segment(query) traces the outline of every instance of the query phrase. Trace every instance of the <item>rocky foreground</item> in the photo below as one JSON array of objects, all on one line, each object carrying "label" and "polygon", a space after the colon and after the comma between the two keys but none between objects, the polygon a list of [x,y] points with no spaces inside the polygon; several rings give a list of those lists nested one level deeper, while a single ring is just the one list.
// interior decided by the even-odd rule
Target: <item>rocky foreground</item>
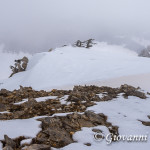
[{"label": "rocky foreground", "polygon": [[[5,150],[18,150],[22,149],[27,150],[50,150],[51,147],[60,148],[65,146],[71,143],[75,142],[72,137],[75,132],[80,131],[82,127],[94,127],[93,132],[102,132],[96,128],[96,126],[101,125],[108,127],[109,132],[119,136],[118,127],[107,121],[107,116],[102,113],[97,114],[90,111],[86,111],[87,107],[91,106],[96,105],[96,102],[109,101],[115,98],[117,98],[120,93],[123,93],[124,98],[128,98],[128,96],[134,96],[138,97],[142,99],[147,99],[146,94],[139,89],[128,85],[123,85],[118,88],[90,86],[76,86],[71,90],[57,90],[55,89],[49,92],[43,90],[39,91],[35,91],[30,87],[22,87],[21,85],[19,90],[9,91],[5,89],[1,89],[0,94],[0,113],[0,120],[25,119],[34,117],[39,116],[45,116],[38,119],[41,123],[41,130],[31,142],[27,143],[21,144],[21,140],[22,141],[29,138],[23,136],[13,139],[10,138],[6,135],[4,135],[4,140],[1,141]],[[39,102],[35,99],[41,97],[45,97],[48,96],[56,96],[55,100],[50,98]],[[54,116],[55,113],[71,113],[64,116]],[[140,121],[145,125],[150,126],[150,122]],[[66,103],[62,103],[62,98],[65,98]],[[28,100],[22,103],[23,99],[27,99]],[[90,143],[85,143],[85,145],[90,146]]]}]

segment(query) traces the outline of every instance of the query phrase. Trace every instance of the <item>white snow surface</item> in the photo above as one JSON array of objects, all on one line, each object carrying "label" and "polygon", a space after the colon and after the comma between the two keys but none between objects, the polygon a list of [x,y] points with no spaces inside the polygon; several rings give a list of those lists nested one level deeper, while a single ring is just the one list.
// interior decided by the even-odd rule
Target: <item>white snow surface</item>
[{"label": "white snow surface", "polygon": [[32,141],[32,139],[26,139],[21,141],[21,145],[26,144],[30,144]]},{"label": "white snow surface", "polygon": [[121,46],[113,45],[108,45],[107,43],[101,42],[89,49],[84,48],[80,48],[69,46],[58,48],[51,52],[45,52],[36,54],[30,59],[28,64],[27,71],[15,74],[13,77],[6,80],[0,86],[0,88],[6,88],[11,90],[19,88],[19,85],[26,86],[31,86],[35,89],[39,90],[42,89],[46,89],[51,90],[49,89],[64,87],[72,85],[83,84],[90,82],[100,81],[124,76],[140,74],[145,73],[150,73],[150,59],[146,58],[138,57],[136,53],[128,49]]},{"label": "white snow surface", "polygon": [[7,135],[11,138],[15,138],[21,136],[32,137],[32,138],[36,136],[37,133],[41,130],[40,126],[41,122],[36,120],[34,119],[36,118],[32,118],[30,119],[19,119],[13,120],[1,121],[0,119],[0,140],[4,139],[4,135],[6,134]]}]

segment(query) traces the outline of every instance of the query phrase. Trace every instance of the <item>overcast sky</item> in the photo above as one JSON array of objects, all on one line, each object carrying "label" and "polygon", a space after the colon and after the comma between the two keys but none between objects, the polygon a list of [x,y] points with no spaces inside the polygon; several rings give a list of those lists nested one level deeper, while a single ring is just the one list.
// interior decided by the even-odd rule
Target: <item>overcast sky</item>
[{"label": "overcast sky", "polygon": [[[6,49],[13,51],[16,50],[30,51],[34,52],[39,51],[46,51],[52,47],[62,46],[60,45],[71,43],[79,39],[84,40],[90,38],[94,38],[100,41],[111,41],[115,42],[122,41],[128,38],[132,38],[136,42],[142,41],[143,46],[145,43],[149,44],[150,32],[150,0],[0,0],[0,44],[4,44]],[[114,39],[117,37],[119,40]]]}]

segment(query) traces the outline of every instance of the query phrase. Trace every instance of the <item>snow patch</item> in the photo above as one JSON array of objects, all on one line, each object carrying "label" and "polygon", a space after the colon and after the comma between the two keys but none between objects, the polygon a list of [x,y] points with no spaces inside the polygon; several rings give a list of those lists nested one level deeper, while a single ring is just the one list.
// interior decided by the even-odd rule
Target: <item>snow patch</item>
[{"label": "snow patch", "polygon": [[35,137],[37,133],[41,130],[40,126],[41,122],[36,120],[34,119],[36,118],[33,118],[29,119],[23,119],[11,120],[1,121],[0,119],[0,140],[3,140],[4,138],[5,133],[7,135],[11,138],[15,138],[21,136],[31,137],[31,138]]},{"label": "snow patch", "polygon": [[28,144],[30,144],[32,141],[32,139],[26,139],[21,141],[21,145]]}]

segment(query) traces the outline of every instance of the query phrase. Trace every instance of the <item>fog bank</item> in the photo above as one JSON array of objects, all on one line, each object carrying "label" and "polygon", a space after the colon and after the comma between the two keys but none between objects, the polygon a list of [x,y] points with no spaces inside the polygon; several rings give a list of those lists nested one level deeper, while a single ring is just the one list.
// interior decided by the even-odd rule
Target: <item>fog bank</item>
[{"label": "fog bank", "polygon": [[41,0],[0,0],[0,44],[5,44],[5,50],[14,51],[26,51],[31,52],[46,51],[52,47],[58,47],[64,44],[72,43],[78,39],[85,40],[89,38],[94,38],[99,41],[106,41],[112,43],[126,45],[132,49],[139,50],[146,46],[150,44],[150,29],[149,31],[150,23],[149,17],[150,15],[150,10],[149,8],[150,4],[150,0],[112,0],[114,1],[106,0]]}]

